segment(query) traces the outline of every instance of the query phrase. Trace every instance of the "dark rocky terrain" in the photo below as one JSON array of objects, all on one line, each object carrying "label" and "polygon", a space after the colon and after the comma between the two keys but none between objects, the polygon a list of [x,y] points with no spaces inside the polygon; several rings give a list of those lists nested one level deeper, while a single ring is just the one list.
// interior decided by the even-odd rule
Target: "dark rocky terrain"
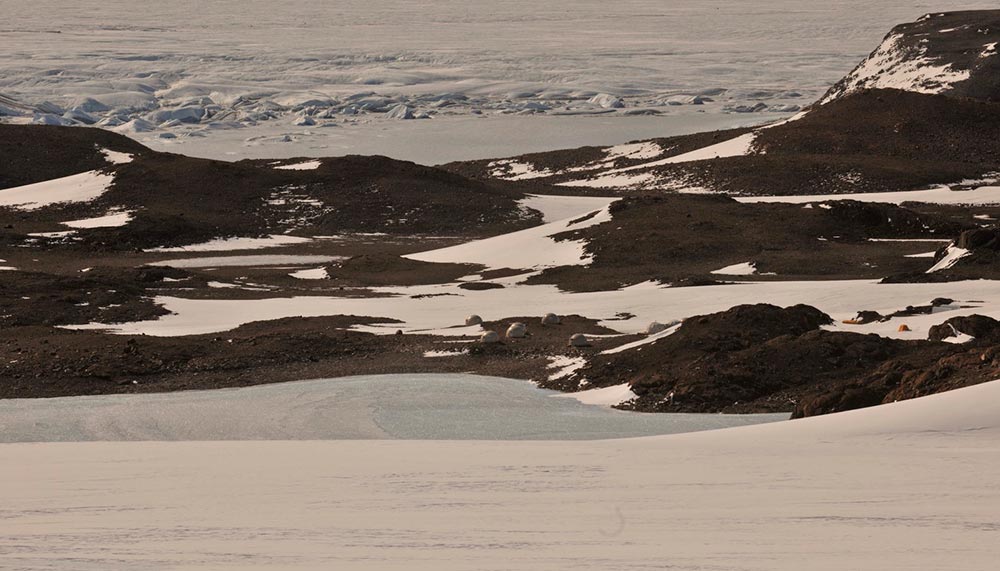
[{"label": "dark rocky terrain", "polygon": [[[1000,378],[1000,326],[994,318],[942,299],[889,312],[860,307],[849,324],[862,325],[961,308],[962,315],[942,313],[923,338],[896,338],[832,328],[832,317],[813,307],[752,304],[687,318],[673,333],[628,351],[601,353],[646,336],[615,331],[614,324],[634,317],[626,306],[615,315],[562,316],[562,323],[544,325],[511,303],[478,330],[459,330],[444,336],[417,331],[385,336],[357,329],[370,324],[394,329],[395,318],[347,314],[254,321],[221,333],[158,337],[69,330],[63,326],[144,321],[166,317],[163,296],[189,300],[350,299],[487,295],[495,290],[605,292],[648,281],[670,286],[731,287],[732,281],[854,280],[913,285],[1000,278],[1000,204],[844,201],[838,195],[918,190],[943,185],[969,195],[1000,177],[1000,55],[983,54],[987,44],[1000,40],[1000,11],[937,15],[895,28],[881,47],[804,115],[778,125],[650,140],[618,154],[595,147],[428,167],[381,157],[320,158],[315,169],[280,169],[313,159],[225,162],[152,151],[125,137],[97,129],[0,125],[0,190],[92,171],[114,178],[108,190],[95,199],[30,209],[0,206],[0,266],[14,268],[0,271],[0,399],[221,387],[366,373],[470,371],[530,379],[565,392],[628,384],[638,398],[619,407],[646,412],[789,412],[809,416],[910,398]],[[403,256],[537,226],[543,214],[521,204],[529,194],[618,196],[605,222],[551,234],[556,242],[579,241],[590,264],[574,265],[491,267],[474,263],[417,261]],[[272,253],[319,257],[308,265],[208,263],[185,267],[186,258],[258,254],[253,251],[156,251],[231,237],[257,238],[272,235],[304,239]],[[680,162],[664,161],[741,137],[753,137],[747,153]],[[63,222],[129,211],[125,225],[68,230]],[[482,329],[503,332],[514,322],[529,323],[529,335],[490,344],[475,342]],[[562,184],[600,179],[620,169],[646,178],[611,188]],[[818,195],[807,204],[740,202],[737,197]],[[938,71],[914,84],[900,80],[915,67]],[[718,269],[750,262],[754,271],[736,277],[719,273]],[[553,365],[568,360],[580,368],[554,375]],[[581,347],[566,346],[574,332],[591,336]],[[109,161],[104,150],[131,155],[130,163]],[[513,165],[531,167],[532,176],[515,180]],[[428,286],[411,295],[390,289],[404,286]],[[983,313],[1000,309],[983,301]],[[304,268],[318,275],[295,277]]]},{"label": "dark rocky terrain", "polygon": [[[738,262],[754,261],[762,280],[879,278],[912,273],[922,275],[930,265],[927,259],[904,256],[929,249],[926,242],[876,242],[871,239],[954,239],[964,231],[985,232],[973,213],[1000,214],[1000,207],[969,209],[923,204],[901,206],[845,200],[825,202],[825,208],[807,208],[793,204],[742,204],[726,196],[670,194],[659,193],[625,198],[612,206],[613,222],[559,235],[558,239],[583,239],[594,258],[592,265],[552,268],[530,279],[530,283],[553,283],[572,291],[595,291],[650,280],[676,284],[704,282],[713,278],[712,271]],[[992,276],[994,265],[986,263],[972,271],[981,277]],[[939,276],[961,275],[966,262]]]},{"label": "dark rocky terrain", "polygon": [[[552,388],[576,391],[581,377],[600,387],[628,383],[639,398],[620,407],[647,412],[722,412],[733,413],[794,410],[797,417],[850,409],[921,396],[1000,378],[1000,322],[979,315],[948,320],[925,341],[908,341],[855,333],[826,331],[820,328],[833,322],[830,317],[811,307],[802,305],[785,308],[760,304],[735,307],[716,314],[692,317],[684,321],[677,332],[650,345],[647,350],[595,356],[573,376],[542,384]],[[956,331],[977,336],[969,345],[941,343],[942,335],[952,336]]]},{"label": "dark rocky terrain", "polygon": [[[114,182],[106,193],[91,202],[54,204],[31,212],[30,216],[16,210],[0,209],[0,242],[14,243],[31,233],[67,230],[58,222],[97,216],[116,210],[135,211],[133,219],[122,227],[79,230],[71,245],[82,250],[128,250],[193,244],[217,237],[260,236],[268,234],[317,235],[351,232],[484,236],[527,226],[538,222],[538,214],[522,210],[515,202],[524,195],[504,185],[473,181],[443,170],[385,158],[351,156],[323,159],[317,169],[286,170],[275,167],[309,160],[223,162],[152,151],[123,136],[93,128],[44,127],[0,124],[0,153],[5,163],[0,172],[0,189],[47,180],[87,171],[99,171],[114,174]],[[103,156],[103,149],[132,154],[132,162],[111,165]]]}]

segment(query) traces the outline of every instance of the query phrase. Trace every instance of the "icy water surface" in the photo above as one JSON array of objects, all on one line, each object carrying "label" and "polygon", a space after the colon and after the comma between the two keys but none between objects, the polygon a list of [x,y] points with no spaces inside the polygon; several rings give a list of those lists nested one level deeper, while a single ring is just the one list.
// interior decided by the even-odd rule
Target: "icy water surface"
[{"label": "icy water surface", "polygon": [[127,440],[291,440],[366,439],[489,440],[586,440],[645,436],[706,430],[783,420],[789,415],[641,414],[582,404],[569,398],[552,398],[553,391],[542,390],[525,381],[461,374],[440,375],[402,374],[294,382],[244,388],[141,395],[117,395],[0,401],[0,442]]}]

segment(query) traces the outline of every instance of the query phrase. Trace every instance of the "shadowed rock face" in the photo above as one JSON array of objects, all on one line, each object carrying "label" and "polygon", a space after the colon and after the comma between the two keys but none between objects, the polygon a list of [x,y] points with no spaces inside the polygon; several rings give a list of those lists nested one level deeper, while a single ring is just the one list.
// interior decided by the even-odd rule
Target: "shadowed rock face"
[{"label": "shadowed rock face", "polygon": [[902,24],[893,28],[878,48],[854,70],[831,88],[821,100],[824,104],[864,89],[881,88],[899,89],[924,93],[937,93],[954,97],[965,97],[989,101],[1000,101],[1000,54],[996,51],[1000,38],[1000,10],[984,10],[928,14],[915,22]]}]

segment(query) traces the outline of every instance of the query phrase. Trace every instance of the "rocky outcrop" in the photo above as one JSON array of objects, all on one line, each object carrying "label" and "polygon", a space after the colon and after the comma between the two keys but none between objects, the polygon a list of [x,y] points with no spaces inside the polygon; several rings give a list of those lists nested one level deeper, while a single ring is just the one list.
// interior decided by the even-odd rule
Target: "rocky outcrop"
[{"label": "rocky outcrop", "polygon": [[861,90],[877,88],[886,88],[1000,102],[1000,56],[996,50],[1000,39],[1000,10],[980,10],[928,14],[916,21],[894,27],[876,49],[850,73],[831,88],[820,102],[825,104]]},{"label": "rocky outcrop", "polygon": [[951,318],[940,324],[930,327],[928,334],[929,339],[938,341],[958,338],[962,335],[970,336],[975,339],[1000,338],[1000,322],[990,317],[981,315],[971,315]]}]

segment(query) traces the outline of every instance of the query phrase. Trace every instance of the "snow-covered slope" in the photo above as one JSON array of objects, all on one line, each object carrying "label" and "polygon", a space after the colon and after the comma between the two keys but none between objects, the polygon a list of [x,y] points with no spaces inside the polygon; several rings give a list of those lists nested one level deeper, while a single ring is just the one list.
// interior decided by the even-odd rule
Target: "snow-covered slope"
[{"label": "snow-covered slope", "polygon": [[767,571],[868,569],[993,571],[1000,551],[995,538],[1000,498],[992,477],[1000,467],[1000,383],[995,382],[934,396],[855,412],[777,424],[684,435],[586,443],[547,442],[519,443],[400,441],[0,444],[0,501],[4,507],[5,533],[0,534],[0,551],[11,568],[115,571],[129,569],[216,569],[237,563],[241,569],[352,569],[394,571],[662,568]]},{"label": "snow-covered slope", "polygon": [[898,26],[891,31],[875,51],[829,91],[820,101],[825,104],[844,96],[865,89],[896,89],[921,93],[972,97],[992,101],[1000,100],[1000,85],[996,77],[1000,70],[1000,60],[996,48],[1000,38],[1000,14],[996,11],[930,13],[915,22]]}]

